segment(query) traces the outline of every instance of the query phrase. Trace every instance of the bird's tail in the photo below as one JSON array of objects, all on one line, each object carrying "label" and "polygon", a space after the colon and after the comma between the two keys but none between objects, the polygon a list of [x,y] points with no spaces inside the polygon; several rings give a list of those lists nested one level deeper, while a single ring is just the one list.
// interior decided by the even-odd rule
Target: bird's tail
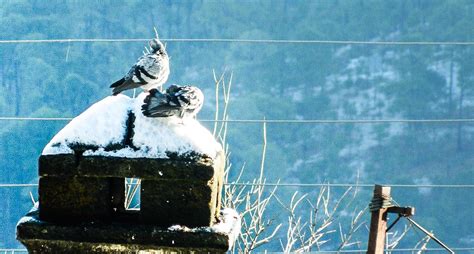
[{"label": "bird's tail", "polygon": [[112,91],[113,95],[116,95],[126,90],[131,89],[138,87],[139,87],[139,84],[134,83],[132,79],[127,79],[123,78],[119,80],[113,83],[113,84],[109,87],[114,89]]},{"label": "bird's tail", "polygon": [[110,85],[110,88],[114,88],[113,91],[113,95],[116,95],[120,93],[122,91],[118,91],[118,89],[117,88],[122,84],[125,82],[125,78],[123,78],[119,80]]},{"label": "bird's tail", "polygon": [[120,86],[123,82],[124,84],[125,78],[123,78],[119,80],[110,85],[110,88],[114,88]]}]

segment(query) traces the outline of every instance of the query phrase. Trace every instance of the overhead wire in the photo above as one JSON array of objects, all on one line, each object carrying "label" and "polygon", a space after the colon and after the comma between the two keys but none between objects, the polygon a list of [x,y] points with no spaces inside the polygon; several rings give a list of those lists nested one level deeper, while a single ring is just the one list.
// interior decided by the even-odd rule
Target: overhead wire
[{"label": "overhead wire", "polygon": [[[325,186],[330,187],[347,187],[366,188],[370,188],[374,187],[374,184],[362,184],[340,183],[314,183],[310,184],[300,183],[234,183],[224,183],[224,185],[231,186],[257,186],[280,187],[321,187]],[[455,188],[459,189],[464,188],[474,188],[474,184],[383,184],[384,186],[388,186],[396,188]],[[31,183],[0,183],[0,187],[37,187],[39,184]]]},{"label": "overhead wire", "polygon": [[[401,46],[408,45],[437,45],[435,46],[444,45],[469,46],[474,45],[474,41],[374,41],[352,40],[309,40],[287,39],[247,39],[225,38],[161,38],[160,40],[167,42],[181,42],[198,43],[202,42],[207,43],[250,43],[273,44],[333,44],[378,45],[397,45]],[[11,44],[34,43],[66,43],[89,42],[108,42],[106,43],[115,42],[147,42],[153,38],[72,38],[66,38],[64,39],[6,39],[0,40],[0,44]]]},{"label": "overhead wire", "polygon": [[[388,252],[412,252],[416,251],[431,252],[436,252],[445,251],[445,249],[441,248],[415,249],[417,248],[401,248],[399,249],[395,249],[385,250]],[[316,252],[306,252],[309,253],[365,253],[368,251],[366,250],[319,250]],[[29,252],[25,249],[0,249],[0,252],[21,252],[26,253]],[[457,248],[450,248],[454,251],[474,251],[474,248],[466,248],[461,247]]]},{"label": "overhead wire", "polygon": [[17,183],[3,183],[5,184],[0,184],[0,188],[13,187],[38,187],[38,184],[30,183],[31,184]]},{"label": "overhead wire", "polygon": [[[393,252],[403,252],[405,253],[418,251],[429,252],[437,252],[446,251],[445,249],[441,248],[429,248],[425,249],[417,248],[401,248],[397,249],[388,249],[384,251],[388,253]],[[307,253],[323,254],[326,253],[365,253],[368,251],[366,250],[356,250],[352,249],[354,250],[319,250],[316,252],[304,252]],[[469,247],[467,248],[458,247],[460,248],[452,248],[453,251],[473,251],[474,249]],[[281,253],[283,254],[283,252],[257,252],[260,253],[273,253],[271,254]]]},{"label": "overhead wire", "polygon": [[[321,187],[325,186],[332,187],[346,187],[367,188],[373,188],[375,184],[361,184],[339,183],[307,183],[309,184],[301,183],[224,183],[224,185],[241,186],[255,186],[284,187]],[[474,184],[383,184],[381,185],[399,188],[474,188]]]},{"label": "overhead wire", "polygon": [[[333,119],[335,120],[327,119],[300,119],[302,120],[294,119],[230,119],[224,120],[204,119],[198,120],[202,122],[239,123],[263,123],[286,124],[373,124],[396,123],[469,123],[474,122],[474,118],[461,118],[459,119]],[[72,117],[16,117],[4,116],[0,117],[0,121],[69,121],[73,119]]]}]

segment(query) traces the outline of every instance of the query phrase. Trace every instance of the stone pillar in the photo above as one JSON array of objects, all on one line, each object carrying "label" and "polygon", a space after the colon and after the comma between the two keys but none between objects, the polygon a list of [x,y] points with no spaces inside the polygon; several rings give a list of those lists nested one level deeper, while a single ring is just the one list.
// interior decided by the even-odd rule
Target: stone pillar
[{"label": "stone pillar", "polygon": [[[216,223],[219,212],[224,169],[224,155],[221,151],[214,159],[200,155],[172,156],[168,159],[107,157],[101,156],[83,156],[75,154],[42,155],[39,160],[39,209],[31,212],[21,219],[17,227],[17,237],[27,248],[30,253],[137,253],[141,251],[156,253],[225,253],[229,247],[229,235],[214,232],[206,229],[183,232],[168,230],[171,225],[180,225],[190,227],[208,227]],[[125,178],[141,178],[140,210],[125,210]]]}]

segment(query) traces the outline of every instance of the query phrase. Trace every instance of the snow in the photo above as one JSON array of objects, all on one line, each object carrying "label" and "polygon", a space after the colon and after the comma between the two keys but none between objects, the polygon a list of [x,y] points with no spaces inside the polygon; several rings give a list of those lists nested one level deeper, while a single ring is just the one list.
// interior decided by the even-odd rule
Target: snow
[{"label": "snow", "polygon": [[96,150],[86,150],[83,154],[83,156],[101,156],[116,157],[137,158],[142,158],[147,156],[144,156],[143,152],[133,150],[132,148],[128,147],[117,150],[107,151],[106,152],[104,148],[100,148]]},{"label": "snow", "polygon": [[33,222],[37,221],[36,219],[30,216],[26,216],[22,217],[17,223],[17,226],[21,224],[27,223],[29,222]]},{"label": "snow", "polygon": [[65,154],[74,153],[69,145],[84,144],[101,147],[104,147],[112,143],[120,143],[124,136],[127,114],[130,109],[130,103],[132,99],[123,95],[117,95],[108,97],[94,104],[88,109],[77,117],[72,120],[69,124],[58,133],[54,137],[44,149],[42,155],[57,154]]},{"label": "snow", "polygon": [[[211,133],[193,118],[181,119],[176,117],[160,118],[152,118],[146,117],[142,114],[138,113],[135,122],[135,130],[141,130],[134,133],[133,144],[150,155],[155,156],[162,156],[164,151],[172,151],[181,154],[191,151],[195,151],[209,155],[214,158],[218,150],[220,150],[220,146],[215,140]],[[141,93],[137,98],[134,108],[135,112],[141,112],[141,107],[145,94]]]},{"label": "snow", "polygon": [[214,224],[210,227],[205,227],[189,228],[185,226],[177,225],[171,226],[167,229],[171,231],[192,232],[210,232],[227,235],[229,238],[229,249],[231,249],[241,232],[241,218],[237,211],[233,209],[229,208],[225,208],[221,210],[219,219],[219,223]]},{"label": "snow", "polygon": [[29,222],[32,222],[39,221],[34,217],[30,215],[38,212],[39,204],[39,203],[40,202],[36,201],[33,206],[28,213],[17,222],[17,226],[21,224]]},{"label": "snow", "polygon": [[[192,118],[182,119],[176,117],[158,118],[147,118],[141,112],[141,106],[147,93],[142,93],[134,99],[124,95],[110,96],[96,103],[84,112],[75,118],[58,133],[47,145],[43,151],[42,155],[61,154],[74,154],[73,146],[82,145],[88,149],[82,155],[87,156],[107,156],[133,158],[167,158],[167,153],[188,154],[192,152],[207,155],[214,159],[222,146],[216,141],[211,133],[196,120]],[[129,112],[134,113],[135,117],[133,130],[132,147],[123,145],[127,130],[127,121]],[[109,150],[110,145],[118,145],[123,148],[116,150]]]},{"label": "snow", "polygon": [[230,245],[237,239],[241,229],[241,220],[240,216],[236,210],[229,208],[225,208],[221,211],[220,222],[212,226],[211,229],[213,232],[225,234],[229,235],[229,239]]}]

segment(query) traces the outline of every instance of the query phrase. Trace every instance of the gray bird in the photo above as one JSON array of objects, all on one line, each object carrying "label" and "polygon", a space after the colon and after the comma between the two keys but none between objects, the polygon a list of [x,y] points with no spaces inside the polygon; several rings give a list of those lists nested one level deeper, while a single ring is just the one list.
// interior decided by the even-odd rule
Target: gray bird
[{"label": "gray bird", "polygon": [[145,116],[150,117],[165,117],[176,116],[181,118],[194,117],[199,112],[202,107],[204,99],[204,96],[202,92],[199,88],[192,86],[182,86],[172,85],[163,93],[156,89],[152,89],[146,97],[142,106],[142,111]]},{"label": "gray bird", "polygon": [[169,58],[163,44],[157,39],[153,39],[150,43],[151,52],[141,56],[124,77],[114,83],[110,86],[113,90],[113,95],[116,95],[126,90],[140,87],[146,91],[148,91],[154,88],[158,88],[161,90],[162,86],[167,80],[170,72],[169,65]]}]

